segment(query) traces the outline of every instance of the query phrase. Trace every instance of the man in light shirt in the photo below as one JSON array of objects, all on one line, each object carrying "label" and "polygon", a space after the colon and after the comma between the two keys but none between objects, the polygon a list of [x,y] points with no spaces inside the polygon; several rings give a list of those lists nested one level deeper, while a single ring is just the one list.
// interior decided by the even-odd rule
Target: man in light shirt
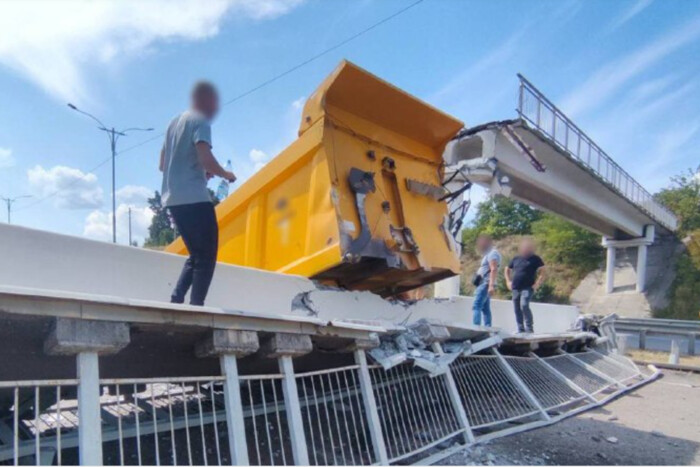
[{"label": "man in light shirt", "polygon": [[492,324],[492,318],[490,306],[490,297],[495,292],[495,288],[498,272],[501,262],[501,255],[493,246],[492,238],[488,235],[482,234],[477,238],[476,245],[476,249],[482,256],[480,265],[473,279],[473,283],[476,287],[473,304],[473,325],[481,325],[483,315],[483,324],[489,328]]},{"label": "man in light shirt", "polygon": [[163,173],[162,192],[163,205],[167,208],[186,246],[190,256],[186,261],[171,298],[172,303],[184,303],[185,296],[191,287],[190,304],[203,306],[214,272],[218,247],[218,224],[207,182],[212,176],[219,176],[232,183],[237,179],[233,173],[222,168],[212,153],[211,122],[219,111],[219,99],[217,89],[209,82],[202,81],[195,84],[191,93],[191,107],[174,118],[168,127],[160,157],[160,169]]}]

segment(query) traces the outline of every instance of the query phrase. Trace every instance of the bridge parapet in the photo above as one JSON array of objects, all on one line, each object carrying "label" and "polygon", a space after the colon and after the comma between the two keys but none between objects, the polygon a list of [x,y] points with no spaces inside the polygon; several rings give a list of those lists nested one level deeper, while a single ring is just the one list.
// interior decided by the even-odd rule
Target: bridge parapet
[{"label": "bridge parapet", "polygon": [[518,106],[517,111],[519,116],[568,154],[576,161],[594,174],[610,188],[622,196],[648,215],[664,228],[674,232],[677,228],[677,218],[673,213],[660,203],[637,181],[623,169],[584,132],[576,125],[542,93],[522,75],[518,74],[520,81]]}]

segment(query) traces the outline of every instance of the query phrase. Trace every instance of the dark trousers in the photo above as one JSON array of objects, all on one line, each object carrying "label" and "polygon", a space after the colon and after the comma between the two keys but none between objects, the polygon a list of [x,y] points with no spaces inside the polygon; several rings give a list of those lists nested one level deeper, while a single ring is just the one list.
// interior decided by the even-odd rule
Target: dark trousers
[{"label": "dark trousers", "polygon": [[533,323],[533,315],[530,307],[530,303],[533,293],[533,288],[528,288],[526,289],[512,291],[512,297],[518,330],[520,332],[534,332]]},{"label": "dark trousers", "polygon": [[210,286],[215,268],[218,248],[218,226],[213,204],[209,202],[191,204],[168,207],[169,211],[190,255],[186,261],[171,297],[171,303],[183,303],[187,292],[191,286],[190,304],[202,306],[204,302]]}]

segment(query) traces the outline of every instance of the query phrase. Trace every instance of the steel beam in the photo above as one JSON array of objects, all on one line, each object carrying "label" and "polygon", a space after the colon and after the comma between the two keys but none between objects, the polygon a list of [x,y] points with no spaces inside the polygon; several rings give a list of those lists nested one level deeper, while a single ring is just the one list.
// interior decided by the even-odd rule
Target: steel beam
[{"label": "steel beam", "polygon": [[296,465],[310,465],[306,439],[298,393],[292,357],[288,355],[283,355],[278,358],[280,371],[283,376],[282,383],[292,448],[294,460]]},{"label": "steel beam", "polygon": [[[457,417],[458,422],[464,431],[464,438],[467,444],[473,443],[475,439],[466,411],[462,403],[460,395],[449,365],[445,374],[447,390],[449,395],[450,401]],[[444,353],[442,346],[439,342],[434,342],[432,346],[433,351],[439,355]]]},{"label": "steel beam", "polygon": [[244,416],[240,390],[240,382],[238,377],[237,358],[234,354],[222,354],[220,357],[220,364],[222,373],[225,378],[224,390],[225,406],[227,429],[231,461],[233,465],[249,465],[249,460],[246,440]]},{"label": "steel beam", "polygon": [[99,364],[97,352],[82,352],[76,355],[78,380],[78,404],[80,420],[79,427],[79,461],[81,465],[103,465],[101,417],[99,377]]},{"label": "steel beam", "polygon": [[387,450],[378,413],[376,401],[374,395],[371,378],[369,371],[365,350],[359,349],[354,351],[355,361],[359,367],[358,371],[363,402],[374,453],[377,461],[381,465],[389,465],[389,460]]}]

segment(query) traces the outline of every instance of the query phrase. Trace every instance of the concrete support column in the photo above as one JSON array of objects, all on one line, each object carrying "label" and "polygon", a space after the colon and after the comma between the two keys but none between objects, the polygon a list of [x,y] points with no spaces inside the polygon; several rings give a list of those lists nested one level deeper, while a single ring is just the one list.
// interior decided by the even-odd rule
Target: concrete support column
[{"label": "concrete support column", "polygon": [[227,428],[231,462],[234,465],[249,465],[249,459],[246,440],[245,430],[241,428],[245,426],[238,373],[237,358],[254,353],[259,349],[259,342],[257,333],[253,331],[221,330],[216,329],[195,347],[195,354],[201,358],[219,356],[222,375],[225,377],[224,394]]},{"label": "concrete support column", "polygon": [[50,355],[76,355],[78,386],[78,411],[80,419],[78,438],[79,459],[80,465],[103,465],[100,395],[99,355],[116,353],[130,343],[129,325],[125,323],[58,318],[53,322],[51,330],[44,343],[44,351]]},{"label": "concrete support column", "polygon": [[312,343],[309,335],[276,333],[265,345],[264,350],[269,357],[277,358],[280,372],[283,376],[282,385],[293,454],[295,465],[309,465],[309,459],[306,439],[293,364],[293,358],[307,354],[312,351]]},{"label": "concrete support column", "polygon": [[637,259],[637,269],[636,292],[643,292],[645,289],[646,276],[647,258],[647,244],[641,244],[638,246]]},{"label": "concrete support column", "polygon": [[614,279],[615,261],[616,255],[615,246],[611,245],[607,245],[606,266],[606,293],[609,294],[613,292],[614,288]]}]

